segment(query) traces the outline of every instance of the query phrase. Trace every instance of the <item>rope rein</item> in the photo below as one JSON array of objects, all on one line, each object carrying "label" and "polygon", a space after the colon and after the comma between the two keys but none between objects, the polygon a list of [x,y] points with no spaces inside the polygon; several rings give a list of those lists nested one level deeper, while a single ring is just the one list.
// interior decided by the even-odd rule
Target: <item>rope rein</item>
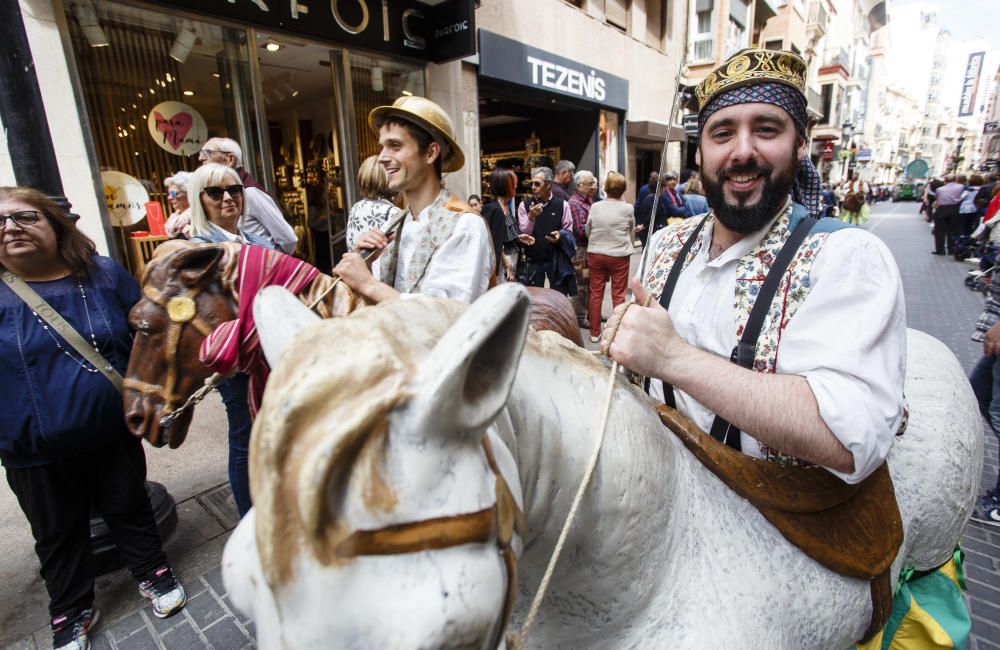
[{"label": "rope rein", "polygon": [[[607,427],[616,378],[619,366],[618,361],[613,361],[608,377],[598,438],[557,541],[524,623],[520,631],[507,633],[507,650],[522,650],[530,630],[536,618],[549,586],[556,565],[564,548],[565,543],[579,510],[584,494],[591,481],[602,449]],[[609,331],[608,348],[613,342],[626,310],[636,303],[631,301],[626,304],[621,316]]]}]

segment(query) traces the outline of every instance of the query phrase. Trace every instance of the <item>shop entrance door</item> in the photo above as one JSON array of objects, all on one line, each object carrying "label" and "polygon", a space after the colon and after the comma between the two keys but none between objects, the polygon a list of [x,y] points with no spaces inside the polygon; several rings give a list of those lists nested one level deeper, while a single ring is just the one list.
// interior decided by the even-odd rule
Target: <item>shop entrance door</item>
[{"label": "shop entrance door", "polygon": [[423,94],[423,75],[420,67],[263,32],[255,32],[253,41],[259,63],[258,107],[266,122],[266,156],[274,175],[274,193],[299,237],[298,255],[328,273],[346,251],[345,234],[350,206],[360,197],[356,179],[360,161],[377,152],[377,139],[367,124],[367,114],[375,106],[392,103],[400,94]]}]

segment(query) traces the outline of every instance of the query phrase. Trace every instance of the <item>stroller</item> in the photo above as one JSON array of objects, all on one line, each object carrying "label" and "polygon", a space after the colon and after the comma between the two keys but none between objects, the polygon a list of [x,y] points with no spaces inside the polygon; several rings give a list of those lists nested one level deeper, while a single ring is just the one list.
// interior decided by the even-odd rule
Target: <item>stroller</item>
[{"label": "stroller", "polygon": [[978,270],[969,271],[964,281],[967,287],[971,290],[986,293],[987,289],[992,282],[992,278],[997,266],[997,247],[993,244],[985,244],[980,251],[978,267]]},{"label": "stroller", "polygon": [[949,250],[956,261],[963,261],[969,257],[973,257],[979,248],[979,242],[971,236],[967,235],[951,235],[949,239]]}]

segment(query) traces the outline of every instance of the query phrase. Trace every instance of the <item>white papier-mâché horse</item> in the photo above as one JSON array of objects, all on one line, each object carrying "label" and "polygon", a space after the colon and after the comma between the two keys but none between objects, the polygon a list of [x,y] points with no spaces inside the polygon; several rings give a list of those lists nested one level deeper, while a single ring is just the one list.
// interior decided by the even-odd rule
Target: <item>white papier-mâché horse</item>
[{"label": "white papier-m\u00e2ch\u00e9 horse", "polygon": [[[242,521],[227,544],[223,562],[224,580],[236,606],[255,620],[260,648],[489,648],[498,637],[509,574],[495,540],[399,554],[342,556],[336,550],[350,534],[481,511],[497,502],[497,482],[480,440],[488,435],[498,465],[527,520],[526,534],[512,539],[519,561],[519,598],[510,625],[518,625],[541,578],[598,435],[608,370],[598,359],[549,332],[527,332],[529,299],[520,286],[508,283],[490,291],[471,306],[431,297],[397,300],[360,310],[345,318],[320,322],[281,289],[265,289],[254,308],[261,339],[273,369],[253,434],[250,471],[255,507]],[[527,644],[534,648],[690,648],[845,649],[861,637],[871,618],[869,583],[830,572],[792,546],[751,505],[720,482],[662,424],[649,397],[619,377],[611,407],[609,428],[597,467]],[[893,581],[903,563],[927,570],[947,561],[960,537],[975,498],[982,457],[982,430],[975,400],[956,358],[937,339],[910,330],[905,391],[910,409],[909,428],[896,442],[888,461],[906,534],[892,569]]]}]

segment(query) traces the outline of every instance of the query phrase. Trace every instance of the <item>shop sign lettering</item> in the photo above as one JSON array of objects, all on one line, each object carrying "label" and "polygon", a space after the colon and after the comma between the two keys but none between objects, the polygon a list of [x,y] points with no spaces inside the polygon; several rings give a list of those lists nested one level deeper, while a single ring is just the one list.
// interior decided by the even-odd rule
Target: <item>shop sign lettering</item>
[{"label": "shop sign lettering", "polygon": [[117,171],[102,171],[101,175],[106,205],[113,224],[120,227],[133,225],[145,217],[145,205],[149,200],[149,196],[145,188],[139,180],[127,174]]},{"label": "shop sign lettering", "polygon": [[532,67],[532,84],[563,91],[594,100],[603,102],[606,98],[605,81],[592,70],[586,76],[581,72],[553,63],[530,56],[525,58]]},{"label": "shop sign lettering", "polygon": [[433,6],[414,0],[151,0],[159,4],[184,8],[201,14],[226,18],[238,24],[247,24],[375,51],[384,54],[394,54],[438,62],[464,57],[474,53],[474,0],[445,0]]},{"label": "shop sign lettering", "polygon": [[594,69],[563,57],[493,33],[480,28],[479,33],[480,75],[504,81],[573,97],[603,106],[626,111],[628,106],[628,80],[609,73]]}]

